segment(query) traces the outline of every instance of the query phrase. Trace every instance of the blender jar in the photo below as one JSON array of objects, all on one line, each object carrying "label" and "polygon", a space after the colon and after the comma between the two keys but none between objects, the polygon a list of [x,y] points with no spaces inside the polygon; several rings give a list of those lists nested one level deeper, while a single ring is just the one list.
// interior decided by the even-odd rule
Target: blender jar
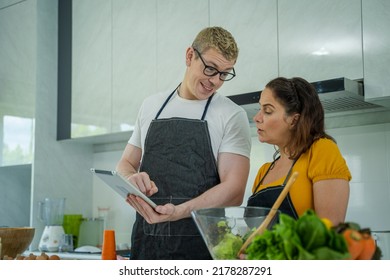
[{"label": "blender jar", "polygon": [[39,207],[38,211],[39,215],[38,218],[45,223],[45,227],[40,240],[39,247],[39,251],[57,252],[59,248],[60,241],[62,240],[64,233],[63,222],[64,214],[65,198],[45,198],[44,202],[39,202]]}]

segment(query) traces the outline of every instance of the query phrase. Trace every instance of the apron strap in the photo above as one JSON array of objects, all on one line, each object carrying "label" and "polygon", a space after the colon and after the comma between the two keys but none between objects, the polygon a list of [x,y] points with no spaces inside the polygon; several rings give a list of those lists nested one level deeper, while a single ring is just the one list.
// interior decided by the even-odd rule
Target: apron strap
[{"label": "apron strap", "polygon": [[182,84],[180,83],[176,88],[168,97],[165,101],[160,109],[156,115],[155,119],[158,119],[159,116],[169,101],[170,99],[179,87]]},{"label": "apron strap", "polygon": [[[157,113],[155,119],[158,119],[159,116],[167,104],[179,87],[180,87],[181,83],[176,87],[176,88],[168,97],[165,101],[160,109]],[[202,115],[201,119],[202,121],[204,120],[208,109],[212,99],[214,95],[214,93],[209,97]]]},{"label": "apron strap", "polygon": [[285,180],[282,185],[284,187],[286,185],[289,178],[292,172],[293,167],[295,164],[297,160],[296,158],[293,162],[293,163],[285,179]]},{"label": "apron strap", "polygon": [[[272,168],[275,163],[280,157],[280,156],[274,160],[269,167],[266,172],[257,185],[253,193],[256,193],[258,189],[262,183],[264,179],[268,173]],[[286,185],[287,181],[290,176],[292,172],[293,167],[295,164],[297,160],[296,158],[293,162],[292,166],[291,166],[287,175],[282,185],[284,187]]]},{"label": "apron strap", "polygon": [[214,95],[214,92],[209,98],[206,105],[202,116],[201,119],[203,121],[205,117],[209,106]]}]

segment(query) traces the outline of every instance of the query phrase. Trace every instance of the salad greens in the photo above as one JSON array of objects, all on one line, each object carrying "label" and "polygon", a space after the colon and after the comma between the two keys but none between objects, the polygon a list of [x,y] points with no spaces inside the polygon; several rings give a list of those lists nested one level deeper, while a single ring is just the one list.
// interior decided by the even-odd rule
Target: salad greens
[{"label": "salad greens", "polygon": [[256,228],[254,228],[246,233],[244,236],[237,234],[233,234],[230,227],[226,221],[220,221],[210,229],[210,244],[217,244],[211,248],[211,251],[214,259],[226,260],[233,259],[237,259],[237,254],[243,244],[250,235]]},{"label": "salad greens", "polygon": [[237,254],[243,244],[243,241],[241,237],[237,235],[235,235],[231,233],[226,233],[223,238],[217,245],[212,248],[212,252],[216,259],[226,260],[231,259],[235,259],[237,258]]},{"label": "salad greens", "polygon": [[279,215],[279,223],[274,225],[271,230],[265,230],[263,234],[256,236],[246,250],[247,258],[260,260],[334,260],[347,259],[349,256],[347,244],[343,236],[332,229],[328,229],[319,217],[315,214],[313,210],[308,210],[297,220],[283,213]]}]

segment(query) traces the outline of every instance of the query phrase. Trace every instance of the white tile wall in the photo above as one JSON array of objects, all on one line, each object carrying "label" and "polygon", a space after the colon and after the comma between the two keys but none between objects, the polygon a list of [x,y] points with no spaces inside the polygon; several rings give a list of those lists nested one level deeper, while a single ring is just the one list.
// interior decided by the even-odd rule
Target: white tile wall
[{"label": "white tile wall", "polygon": [[360,224],[368,226],[373,230],[390,230],[390,202],[389,153],[390,143],[389,139],[390,131],[390,124],[381,124],[379,125],[363,126],[340,129],[335,129],[328,131],[335,136],[350,168],[352,175],[350,200],[347,215],[347,219],[359,222]]}]

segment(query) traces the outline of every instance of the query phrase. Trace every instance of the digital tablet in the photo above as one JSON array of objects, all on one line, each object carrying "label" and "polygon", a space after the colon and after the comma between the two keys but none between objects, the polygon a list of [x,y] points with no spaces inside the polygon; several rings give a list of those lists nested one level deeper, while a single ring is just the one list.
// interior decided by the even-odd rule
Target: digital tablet
[{"label": "digital tablet", "polygon": [[129,181],[124,178],[118,173],[116,171],[104,170],[100,170],[92,168],[91,167],[91,171],[95,174],[109,186],[125,199],[127,198],[128,194],[132,194],[141,197],[145,201],[152,207],[155,208],[157,205],[137,188],[136,186],[132,185]]}]

